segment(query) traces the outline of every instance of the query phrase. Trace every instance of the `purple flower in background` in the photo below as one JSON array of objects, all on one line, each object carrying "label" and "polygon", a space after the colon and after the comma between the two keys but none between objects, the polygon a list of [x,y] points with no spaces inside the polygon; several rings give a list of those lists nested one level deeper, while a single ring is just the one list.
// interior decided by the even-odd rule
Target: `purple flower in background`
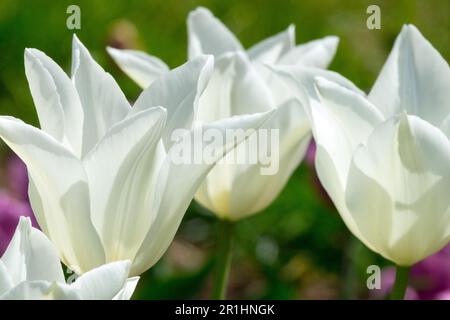
[{"label": "purple flower in background", "polygon": [[317,148],[316,144],[314,140],[311,140],[306,153],[305,158],[306,163],[311,167],[314,167],[315,165],[315,157]]},{"label": "purple flower in background", "polygon": [[[393,267],[388,267],[383,269],[381,277],[381,289],[377,290],[371,290],[370,293],[371,298],[379,299],[383,299],[387,297],[391,290],[395,280],[396,274],[396,269]],[[418,300],[419,297],[415,289],[408,285],[406,292],[405,300]]]},{"label": "purple flower in background", "polygon": [[24,163],[20,158],[13,154],[9,159],[7,163],[7,168],[6,177],[8,185],[11,191],[18,199],[23,200],[28,202],[28,175],[26,167]]},{"label": "purple flower in background", "polygon": [[311,141],[306,152],[305,159],[306,164],[311,168],[313,169],[313,174],[311,179],[314,187],[317,191],[320,197],[323,199],[324,203],[330,206],[333,206],[332,202],[326,191],[323,187],[319,179],[315,170],[315,160],[317,148],[317,146],[314,140],[311,140]]},{"label": "purple flower in background", "polygon": [[13,235],[20,217],[21,216],[26,216],[31,218],[33,226],[37,228],[37,224],[28,200],[28,195],[27,191],[28,187],[28,180],[26,167],[18,157],[14,156],[9,159],[9,160],[6,166],[6,171],[3,179],[6,180],[6,188],[0,189],[0,256],[2,256]]},{"label": "purple flower in background", "polygon": [[449,245],[437,253],[425,259],[413,267],[411,271],[411,283],[417,291],[420,299],[435,299],[445,297],[449,300],[450,286],[450,245]]},{"label": "purple flower in background", "polygon": [[[450,244],[442,250],[418,263],[412,267],[409,280],[409,287],[407,288],[406,297],[407,300],[450,300]],[[381,284],[381,289],[371,291],[371,296],[374,298],[381,298],[386,297],[391,290],[395,277],[395,269],[390,267],[384,269],[382,273]]]}]

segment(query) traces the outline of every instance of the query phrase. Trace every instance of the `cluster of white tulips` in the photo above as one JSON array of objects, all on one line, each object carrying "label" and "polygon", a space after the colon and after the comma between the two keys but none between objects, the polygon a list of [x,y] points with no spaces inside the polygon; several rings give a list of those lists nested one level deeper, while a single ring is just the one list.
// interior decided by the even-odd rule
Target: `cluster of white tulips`
[{"label": "cluster of white tulips", "polygon": [[[273,202],[303,158],[312,136],[317,144],[316,167],[320,180],[350,231],[370,249],[395,263],[401,271],[441,249],[450,242],[450,69],[448,64],[414,26],[408,25],[403,28],[371,92],[367,95],[339,74],[326,70],[337,49],[338,38],[328,37],[296,46],[294,26],[245,50],[236,37],[206,9],[199,8],[188,14],[188,62],[172,70],[158,58],[137,51],[108,48],[110,56],[143,90],[132,107],[113,78],[96,63],[82,43],[74,36],[72,47],[72,66],[70,77],[47,55],[36,49],[25,49],[26,74],[40,123],[40,130],[8,115],[0,117],[0,137],[26,163],[29,175],[29,198],[42,232],[31,227],[29,220],[21,218],[12,241],[0,261],[0,299],[130,299],[141,275],[158,261],[170,245],[192,198],[223,221],[226,242],[231,241],[232,225],[238,220],[261,211]],[[223,132],[229,129],[245,129],[248,134],[237,141],[224,141],[214,147],[219,150],[213,163],[177,164],[171,161],[175,143],[170,136],[180,127],[195,139],[197,131],[210,127]],[[261,164],[239,164],[217,163],[226,153],[248,148],[250,135],[260,128],[279,130],[279,170],[273,175],[260,175]],[[226,265],[217,276],[216,298],[223,298],[226,282]],[[74,283],[66,283],[60,260],[79,276]],[[402,298],[402,283],[394,288]],[[226,256],[219,263],[228,264]]]}]

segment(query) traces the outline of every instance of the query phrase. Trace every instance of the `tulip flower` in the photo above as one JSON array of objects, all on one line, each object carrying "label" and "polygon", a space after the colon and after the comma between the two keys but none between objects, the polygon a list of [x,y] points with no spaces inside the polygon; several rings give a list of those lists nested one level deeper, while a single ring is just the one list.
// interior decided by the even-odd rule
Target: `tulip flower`
[{"label": "tulip flower", "polygon": [[[274,117],[271,123],[267,123],[266,129],[279,129],[279,171],[264,175],[260,174],[261,164],[218,164],[210,173],[198,191],[195,198],[198,202],[222,219],[235,221],[264,210],[278,196],[292,173],[304,157],[311,136],[307,118],[300,103],[294,99],[295,95],[290,92],[265,65],[272,64],[283,66],[297,65],[314,71],[318,68],[326,68],[335,54],[338,41],[337,37],[327,37],[297,46],[295,44],[295,26],[289,26],[287,30],[260,42],[246,51],[238,40],[211,12],[204,8],[198,8],[190,13],[187,21],[189,49],[189,59],[193,59],[203,54],[213,54],[216,60],[215,69],[207,87],[200,97],[195,120],[199,123],[207,123],[232,116],[279,109],[279,117]],[[170,69],[158,58],[137,51],[107,48],[110,54],[123,71],[144,88]],[[249,142],[240,145],[234,152],[237,154],[241,151],[249,148]]]},{"label": "tulip flower", "polygon": [[[201,56],[162,76],[141,94],[132,108],[112,77],[98,65],[78,39],[73,37],[72,77],[68,77],[56,63],[43,53],[34,49],[27,49],[25,53],[26,74],[38,114],[41,130],[10,117],[0,117],[0,136],[27,165],[30,179],[29,192],[31,204],[41,229],[57,247],[61,260],[75,272],[81,274],[106,263],[122,260],[132,260],[130,275],[139,275],[156,263],[168,247],[197,188],[208,171],[223,154],[216,152],[212,163],[176,163],[172,160],[176,144],[173,139],[174,130],[189,129],[201,94],[213,69],[212,56]],[[199,130],[215,129],[222,133],[231,128],[255,129],[273,115],[266,113],[229,119],[190,131],[186,134],[200,140]],[[215,146],[224,153],[247,137],[242,137],[240,141],[225,141]],[[193,144],[203,146],[194,139]]]},{"label": "tulip flower", "polygon": [[442,249],[450,241],[450,199],[448,192],[450,184],[450,71],[448,64],[414,26],[408,25],[402,29],[380,74],[368,96],[346,88],[339,84],[319,77],[316,81],[317,98],[321,103],[313,102],[308,109],[313,129],[314,138],[317,144],[316,167],[320,179],[350,231],[369,248],[398,265],[398,286],[394,288],[394,297],[401,297],[406,287],[408,267]]},{"label": "tulip flower", "polygon": [[65,299],[76,300],[80,299],[87,300],[107,300],[114,299],[129,300],[140,277],[127,279],[131,263],[127,261],[120,261],[101,266],[90,271],[81,276],[72,283],[66,283],[56,248],[42,232],[32,227],[30,218],[21,217],[13,237],[6,251],[0,260],[0,299],[15,300],[31,300]]}]

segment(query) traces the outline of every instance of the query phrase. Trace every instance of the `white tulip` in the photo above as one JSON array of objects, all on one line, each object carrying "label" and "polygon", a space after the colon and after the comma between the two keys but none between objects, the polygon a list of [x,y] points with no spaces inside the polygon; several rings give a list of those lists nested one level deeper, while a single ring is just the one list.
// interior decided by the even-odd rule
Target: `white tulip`
[{"label": "white tulip", "polygon": [[[158,261],[168,247],[195,192],[204,177],[212,167],[213,163],[176,164],[172,160],[174,142],[170,139],[174,129],[191,128],[199,97],[205,87],[213,69],[212,56],[201,56],[162,76],[141,94],[132,108],[112,77],[94,61],[85,47],[74,36],[73,47],[72,79],[68,77],[57,64],[43,53],[34,49],[27,49],[25,53],[26,74],[38,114],[41,130],[10,117],[0,117],[0,136],[26,163],[30,179],[29,193],[32,206],[40,227],[56,246],[62,261],[77,273],[81,274],[106,263],[121,260],[132,260],[130,275],[139,275]],[[257,128],[273,114],[266,113],[229,119],[206,126],[223,132],[230,128]],[[226,152],[236,145],[225,140],[218,148]],[[202,127],[188,132],[195,139],[199,139],[197,133]],[[215,160],[219,160],[219,151]]]},{"label": "white tulip", "polygon": [[316,166],[319,177],[346,224],[353,234],[371,249],[400,266],[410,266],[444,247],[450,239],[450,69],[448,64],[414,26],[403,26],[390,55],[369,95],[364,95],[319,77],[316,83],[318,103],[312,103],[309,112],[317,145]]},{"label": "white tulip", "polygon": [[46,236],[40,231],[32,227],[29,218],[21,217],[13,237],[7,249],[0,260],[0,300],[31,300],[65,299],[76,300],[80,299],[87,300],[108,300],[112,299],[129,300],[137,284],[139,277],[127,278],[131,265],[131,261],[120,261],[100,266],[82,275],[72,283],[66,283],[57,250]]},{"label": "white tulip", "polygon": [[[215,70],[205,90],[199,99],[199,104],[195,119],[196,123],[207,123],[236,115],[249,114],[277,109],[278,114],[265,124],[264,129],[279,129],[279,140],[277,152],[279,170],[273,175],[260,175],[262,163],[234,164],[226,163],[216,165],[201,186],[195,197],[197,201],[221,218],[231,220],[237,220],[263,210],[277,197],[304,156],[311,137],[310,128],[302,106],[296,98],[304,100],[302,93],[285,85],[268,66],[275,65],[291,68],[295,67],[300,73],[308,71],[315,74],[328,66],[335,53],[338,42],[338,37],[327,37],[297,46],[295,44],[295,26],[289,26],[287,30],[260,42],[246,51],[236,37],[216,18],[206,8],[199,8],[190,13],[187,21],[189,41],[188,55],[191,60],[205,54],[212,54],[215,58]],[[109,53],[123,71],[144,88],[168,70],[167,66],[158,59],[141,52],[108,48]],[[234,153],[249,151],[251,141],[238,145]]]}]

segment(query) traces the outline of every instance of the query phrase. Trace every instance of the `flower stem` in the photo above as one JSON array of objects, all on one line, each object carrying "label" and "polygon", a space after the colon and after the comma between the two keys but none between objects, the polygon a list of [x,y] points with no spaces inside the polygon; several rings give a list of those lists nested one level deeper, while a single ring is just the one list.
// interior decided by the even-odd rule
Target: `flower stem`
[{"label": "flower stem", "polygon": [[350,300],[357,298],[356,294],[358,282],[358,276],[357,269],[358,257],[361,251],[362,247],[362,243],[358,239],[351,235],[351,237],[346,245],[345,251],[343,259],[343,272],[342,276],[343,280],[341,288],[341,296],[343,299]]},{"label": "flower stem", "polygon": [[226,297],[226,292],[230,267],[231,263],[232,253],[233,231],[234,227],[234,223],[229,221],[223,220],[219,220],[219,231],[217,245],[217,251],[215,271],[213,282],[212,299],[224,300]]},{"label": "flower stem", "polygon": [[391,300],[403,300],[405,297],[405,295],[408,283],[408,278],[410,270],[410,267],[407,267],[397,266],[395,283],[391,292],[390,297]]}]

